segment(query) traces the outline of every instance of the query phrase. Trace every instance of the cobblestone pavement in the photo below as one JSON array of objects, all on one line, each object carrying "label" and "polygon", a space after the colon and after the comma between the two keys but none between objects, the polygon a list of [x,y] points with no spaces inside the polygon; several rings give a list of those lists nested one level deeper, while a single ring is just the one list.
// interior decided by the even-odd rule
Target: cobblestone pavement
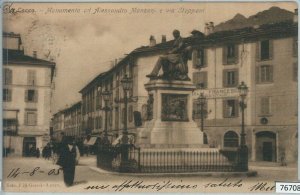
[{"label": "cobblestone pavement", "polygon": [[[297,180],[297,167],[293,165],[282,167],[275,164],[261,163],[249,163],[249,168],[258,172],[257,177],[237,177],[225,175],[214,176],[204,175],[191,175],[187,174],[183,175],[157,174],[148,174],[138,176],[131,174],[120,174],[116,173],[112,174],[106,171],[97,170],[96,165],[96,160],[95,156],[91,156],[87,157],[81,157],[79,164],[76,168],[75,181],[75,185],[68,188],[64,186],[62,171],[58,171],[59,167],[50,160],[46,160],[42,158],[30,158],[12,157],[4,158],[3,177],[4,183],[3,185],[5,190],[12,191],[18,191],[21,187],[12,185],[29,185],[26,189],[22,186],[22,191],[33,191],[45,191],[50,192],[79,190],[84,192],[86,187],[93,185],[104,185],[121,184],[125,181],[142,181],[149,184],[158,183],[163,184],[168,182],[180,184],[192,184],[204,186],[207,184],[220,183],[225,180],[230,183],[238,182],[241,178],[245,182],[253,183],[254,184],[261,181],[270,181],[272,185],[276,181],[293,181]],[[115,189],[102,189],[104,191],[115,191]],[[198,191],[204,191],[208,188],[203,188]],[[241,190],[232,188],[231,190],[237,190],[236,193]],[[183,189],[183,191],[174,191],[177,192],[184,192],[188,191]],[[95,193],[100,191],[91,191]],[[34,185],[37,187],[32,187]],[[219,190],[215,188],[214,190]]]}]

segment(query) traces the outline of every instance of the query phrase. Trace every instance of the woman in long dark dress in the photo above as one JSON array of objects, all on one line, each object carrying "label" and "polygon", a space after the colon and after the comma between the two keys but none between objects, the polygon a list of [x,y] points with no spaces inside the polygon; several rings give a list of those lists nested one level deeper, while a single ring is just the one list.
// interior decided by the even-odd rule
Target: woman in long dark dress
[{"label": "woman in long dark dress", "polygon": [[61,166],[63,170],[64,180],[66,186],[70,186],[73,185],[74,179],[76,162],[80,155],[79,156],[79,151],[77,147],[73,142],[73,139],[70,137],[66,137],[63,142],[61,146],[60,155],[57,164]]}]

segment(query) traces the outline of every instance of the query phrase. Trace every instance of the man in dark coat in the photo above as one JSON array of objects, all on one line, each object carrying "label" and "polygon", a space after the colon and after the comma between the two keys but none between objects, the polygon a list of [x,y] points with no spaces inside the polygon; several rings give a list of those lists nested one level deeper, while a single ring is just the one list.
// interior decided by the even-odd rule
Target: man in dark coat
[{"label": "man in dark coat", "polygon": [[72,137],[66,137],[63,141],[62,146],[61,144],[60,155],[57,164],[62,167],[63,171],[65,185],[69,187],[69,186],[73,185],[74,179],[76,162],[78,159],[80,155],[78,148],[74,143]]}]

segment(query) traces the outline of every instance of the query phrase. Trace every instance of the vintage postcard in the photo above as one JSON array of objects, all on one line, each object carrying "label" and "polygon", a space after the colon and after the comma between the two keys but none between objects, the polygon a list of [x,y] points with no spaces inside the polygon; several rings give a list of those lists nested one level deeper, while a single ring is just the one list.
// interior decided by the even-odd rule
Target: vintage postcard
[{"label": "vintage postcard", "polygon": [[4,192],[141,192],[180,192],[254,192],[258,193],[282,191],[289,192],[300,192],[298,177],[298,10],[296,1],[286,2],[213,2],[143,3],[139,2],[115,3],[33,3],[7,2],[2,4],[3,22],[2,42],[3,46],[3,90],[3,167],[2,184]]}]

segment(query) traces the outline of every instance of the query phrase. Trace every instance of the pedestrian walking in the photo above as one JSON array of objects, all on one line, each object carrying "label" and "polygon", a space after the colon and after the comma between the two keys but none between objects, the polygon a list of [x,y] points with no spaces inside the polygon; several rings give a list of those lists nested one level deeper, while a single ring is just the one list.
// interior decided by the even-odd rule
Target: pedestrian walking
[{"label": "pedestrian walking", "polygon": [[79,150],[75,143],[74,145],[73,138],[71,137],[66,137],[63,141],[61,148],[59,159],[58,158],[57,164],[62,167],[63,171],[64,181],[66,186],[72,186],[74,181],[75,169],[76,163],[78,160],[80,156]]},{"label": "pedestrian walking", "polygon": [[40,156],[40,151],[38,147],[36,150],[36,157],[39,158]]}]

